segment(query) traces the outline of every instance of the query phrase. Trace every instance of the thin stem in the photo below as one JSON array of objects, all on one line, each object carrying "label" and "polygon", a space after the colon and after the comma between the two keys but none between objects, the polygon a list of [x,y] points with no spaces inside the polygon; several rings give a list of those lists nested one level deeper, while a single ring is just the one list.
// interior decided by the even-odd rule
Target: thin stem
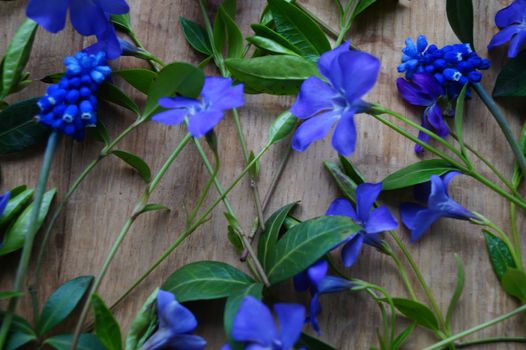
[{"label": "thin stem", "polygon": [[526,343],[526,337],[489,337],[491,338],[486,338],[469,341],[464,342],[455,344],[457,348],[465,348],[477,345],[487,344],[500,343],[506,343],[510,342],[519,343]]},{"label": "thin stem", "polygon": [[[418,301],[418,299],[415,293],[412,285],[410,280],[409,279],[407,271],[403,265],[401,261],[395,253],[391,250],[388,255],[393,259],[393,261],[397,267],[405,287],[407,290],[412,300],[417,301]],[[391,249],[390,246],[389,249]]]},{"label": "thin stem", "polygon": [[160,65],[161,67],[165,66],[164,62],[163,62],[154,56],[149,53],[137,37],[133,31],[132,31],[128,33],[128,34],[133,43],[140,49],[144,50],[146,53],[150,54],[148,58],[148,61],[151,67],[157,72],[159,72],[159,68],[156,64],[156,63]]},{"label": "thin stem", "polygon": [[517,266],[524,270],[522,254],[522,243],[521,236],[518,230],[517,219],[517,208],[514,203],[510,203],[510,215],[512,235],[513,246],[515,247],[517,255],[518,262],[521,263]]},{"label": "thin stem", "polygon": [[[29,220],[27,233],[25,238],[22,252],[15,279],[13,291],[18,292],[22,292],[27,270],[31,256],[34,241],[38,228],[38,220],[53,159],[57,146],[59,135],[55,130],[49,136],[39,176],[34,198],[32,211]],[[15,296],[10,299],[7,312],[4,317],[0,331],[0,349],[3,349],[15,314],[19,297]]]},{"label": "thin stem", "polygon": [[526,311],[526,305],[522,305],[522,306],[512,311],[494,319],[481,324],[462,332],[447,338],[422,350],[435,350],[442,349],[442,347],[447,345],[457,340],[486,328],[510,318],[525,311]]}]

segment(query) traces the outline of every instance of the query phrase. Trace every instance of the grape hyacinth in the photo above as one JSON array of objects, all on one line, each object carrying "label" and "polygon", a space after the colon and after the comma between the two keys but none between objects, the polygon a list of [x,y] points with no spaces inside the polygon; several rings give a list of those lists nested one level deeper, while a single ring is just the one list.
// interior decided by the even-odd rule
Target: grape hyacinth
[{"label": "grape hyacinth", "polygon": [[107,65],[105,53],[90,54],[79,52],[73,56],[67,57],[64,61],[66,72],[57,84],[52,85],[47,89],[47,94],[37,102],[41,112],[37,117],[38,122],[66,135],[70,136],[77,140],[82,140],[85,135],[84,128],[89,127],[95,127],[97,121],[96,112],[98,104],[96,94],[99,87],[111,74],[111,68]]}]

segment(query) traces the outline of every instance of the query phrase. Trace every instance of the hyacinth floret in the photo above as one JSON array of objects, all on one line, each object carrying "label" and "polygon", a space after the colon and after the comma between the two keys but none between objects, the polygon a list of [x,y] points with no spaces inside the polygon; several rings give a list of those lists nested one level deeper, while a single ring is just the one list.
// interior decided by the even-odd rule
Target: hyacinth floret
[{"label": "hyacinth floret", "polygon": [[105,52],[90,54],[78,51],[75,55],[67,57],[64,61],[66,69],[65,73],[58,83],[49,86],[46,95],[39,99],[38,104],[41,113],[36,117],[38,122],[80,141],[84,138],[86,127],[95,127],[97,120],[96,113],[98,104],[96,94],[99,87],[111,74],[112,70],[107,64]]}]

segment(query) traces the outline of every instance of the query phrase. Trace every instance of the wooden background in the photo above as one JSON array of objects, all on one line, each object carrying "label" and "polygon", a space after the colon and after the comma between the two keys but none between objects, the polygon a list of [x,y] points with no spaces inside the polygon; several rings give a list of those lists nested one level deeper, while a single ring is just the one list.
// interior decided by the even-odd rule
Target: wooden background
[{"label": "wooden background", "polygon": [[[107,158],[88,178],[73,197],[56,226],[46,254],[41,298],[47,297],[58,285],[76,276],[97,273],[120,228],[130,213],[144,186],[142,180],[118,159]],[[466,264],[466,286],[454,319],[453,330],[460,331],[502,314],[516,307],[516,302],[503,294],[491,269],[479,229],[463,222],[443,220],[420,243],[409,246],[444,310],[454,288],[455,267],[453,254],[458,252]],[[168,205],[172,212],[146,214],[137,221],[113,263],[100,291],[107,302],[112,303],[177,236],[183,227],[185,208],[191,208],[208,177],[195,149],[190,145],[170,170],[155,194],[154,201]],[[409,108],[402,102],[395,89],[396,69],[405,38],[423,33],[439,46],[457,41],[447,23],[444,0],[380,0],[354,24],[351,36],[355,45],[381,58],[382,68],[379,82],[368,98],[418,119],[420,111]],[[188,47],[178,24],[179,15],[201,22],[197,1],[183,0],[129,0],[133,25],[139,37],[149,49],[167,62],[176,60],[197,63],[202,59]],[[306,153],[293,155],[270,205],[270,211],[292,201],[302,200],[298,215],[303,218],[321,215],[338,193],[322,166],[324,160],[336,158],[328,140],[312,145]],[[220,260],[240,266],[236,254],[227,241],[223,208],[219,207],[212,219],[183,244],[117,311],[116,316],[126,329],[145,298],[177,268],[189,262],[203,259]],[[345,293],[322,298],[324,310],[321,320],[324,337],[340,349],[367,349],[376,343],[374,332],[380,321],[376,307],[366,295]],[[413,152],[412,144],[369,117],[362,115],[356,118],[358,125],[358,148],[352,159],[371,181],[379,181],[387,174],[418,159]],[[478,99],[468,101],[468,115],[465,119],[465,139],[503,169],[511,169],[512,157],[496,125]],[[34,79],[62,70],[63,57],[85,46],[87,42],[68,28],[56,36],[39,30],[28,68]],[[184,134],[182,129],[151,123],[129,136],[119,147],[143,156],[155,172]],[[242,123],[251,149],[258,150],[265,143],[266,132],[273,118],[292,103],[291,97],[248,96],[246,106],[240,110]],[[93,140],[78,143],[62,137],[49,184],[56,187],[61,195],[101,148],[101,144]],[[454,183],[451,192],[456,199],[471,209],[481,212],[509,231],[507,203],[471,179],[459,177]],[[393,295],[401,296],[405,294],[392,263],[370,248],[365,248],[357,264],[349,271],[352,276],[384,285]],[[0,187],[2,191],[21,184],[35,185],[42,152],[38,150],[1,159],[3,181]],[[232,119],[226,117],[217,128],[223,164],[220,177],[223,184],[228,184],[244,167]],[[511,2],[502,0],[475,0],[475,44],[481,54],[486,55],[485,47],[495,32],[494,17],[497,10]],[[224,343],[221,323],[222,301],[204,305],[190,304],[200,321],[198,333],[206,336],[212,350]],[[0,51],[4,49],[24,17],[25,0],[0,3]],[[230,196],[236,212],[247,229],[255,216],[249,184],[245,180]],[[134,116],[118,107],[105,105],[99,114],[114,136],[132,122]],[[265,3],[261,0],[239,0],[238,5],[238,21],[246,34],[251,34],[249,24],[257,21]],[[278,145],[263,159],[260,184],[263,194],[283,156],[286,145]],[[303,4],[336,29],[338,21],[335,9],[331,0],[303,0]],[[498,335],[524,335],[519,319],[514,319],[480,333],[476,337]],[[5,289],[10,286],[19,255],[0,258],[0,288]],[[405,349],[419,349],[433,342],[433,338],[427,331],[417,331]],[[515,130],[519,130],[525,108],[513,102],[514,108],[504,108]],[[15,98],[38,96],[44,93],[45,85],[36,83]],[[134,60],[122,59],[112,64],[117,68],[142,65]],[[495,70],[485,74],[483,83],[490,91],[495,79]],[[503,50],[490,55],[498,69],[505,55]],[[520,349],[520,345],[492,345],[483,349]],[[286,285],[279,297],[288,300],[296,296]],[[20,311],[30,315],[29,299],[22,299]],[[390,197],[409,197],[409,193],[401,191]],[[399,234],[407,241],[408,232],[402,229]]]}]

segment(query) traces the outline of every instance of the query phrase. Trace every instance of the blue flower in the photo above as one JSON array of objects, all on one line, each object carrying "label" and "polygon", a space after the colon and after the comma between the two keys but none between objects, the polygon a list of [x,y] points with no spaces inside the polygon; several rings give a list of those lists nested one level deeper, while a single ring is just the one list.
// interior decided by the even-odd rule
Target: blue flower
[{"label": "blue flower", "polygon": [[[294,345],[298,340],[304,326],[305,316],[305,310],[303,306],[298,304],[277,304],[273,306],[279,321],[279,331],[275,324],[271,311],[260,301],[251,296],[247,296],[242,302],[234,319],[232,327],[231,335],[234,340],[245,343],[245,350],[292,350]],[[229,345],[225,345],[221,350],[231,350]]]},{"label": "blue flower", "polygon": [[204,349],[207,343],[202,337],[191,334],[197,326],[197,321],[192,313],[178,302],[173,294],[167,291],[159,290],[157,297],[157,311],[159,322],[159,328],[147,341],[143,346],[141,350],[159,350],[163,349],[182,350],[199,350]]},{"label": "blue flower", "polygon": [[70,19],[73,26],[79,33],[85,36],[96,35],[99,41],[102,41],[108,47],[107,56],[108,59],[113,59],[120,56],[120,52],[116,50],[118,43],[117,37],[113,26],[110,21],[110,15],[119,14],[124,14],[129,12],[129,7],[125,0],[30,0],[26,10],[26,15],[48,31],[55,33],[60,32],[65,26],[68,9],[70,13]]},{"label": "blue flower", "polygon": [[363,230],[350,237],[343,242],[342,255],[342,259],[345,267],[351,267],[355,262],[361,250],[364,243],[381,249],[381,241],[379,233],[394,229],[399,225],[386,206],[381,206],[373,209],[375,203],[383,187],[382,183],[375,184],[367,183],[363,183],[358,186],[356,190],[356,210],[348,200],[341,198],[334,200],[327,211],[326,215],[331,216],[347,216],[352,218],[356,224],[362,225]]},{"label": "blue flower", "polygon": [[415,192],[417,199],[421,202],[426,202],[427,206],[415,203],[405,203],[401,205],[400,210],[402,222],[411,232],[411,241],[414,242],[420,239],[430,228],[432,224],[441,218],[452,218],[462,220],[467,220],[475,218],[476,216],[451,198],[448,193],[448,186],[450,182],[459,172],[450,172],[442,177],[435,175],[431,176],[430,182],[426,183],[421,186],[415,187]]},{"label": "blue flower", "polygon": [[424,72],[423,66],[426,61],[426,57],[424,53],[427,49],[431,52],[437,49],[434,45],[428,49],[428,41],[424,35],[420,35],[417,39],[416,45],[412,38],[407,38],[405,42],[406,46],[402,50],[402,63],[398,67],[398,73],[406,72],[408,79],[412,78],[412,76],[415,72],[420,73]]},{"label": "blue flower", "polygon": [[[444,96],[445,92],[441,85],[432,75],[423,73],[417,73],[413,75],[411,80],[407,80],[399,77],[396,82],[399,92],[405,101],[415,106],[425,107],[425,111],[422,120],[422,126],[429,130],[434,132],[444,139],[449,133],[448,125],[445,122],[441,108],[438,103],[440,98]],[[429,142],[430,136],[423,132],[419,132],[418,138],[425,143]],[[424,148],[417,144],[414,149],[418,153],[423,152]]]},{"label": "blue flower", "polygon": [[159,99],[159,106],[170,109],[154,116],[152,120],[168,125],[182,124],[187,118],[188,130],[194,137],[202,137],[213,129],[221,120],[224,116],[226,110],[232,109],[242,106],[244,102],[243,83],[232,87],[232,80],[229,78],[213,77],[206,77],[199,99],[195,99],[178,96],[172,98],[166,97]]},{"label": "blue flower", "polygon": [[495,21],[500,30],[492,39],[487,49],[491,49],[509,42],[510,44],[508,50],[508,57],[513,58],[517,56],[526,42],[526,0],[515,0],[512,4],[502,9],[496,14]]},{"label": "blue flower", "polygon": [[111,68],[107,65],[104,53],[100,52],[95,55],[80,52],[65,59],[66,72],[58,84],[51,85],[48,89],[46,94],[37,103],[40,109],[40,114],[36,117],[39,122],[78,140],[82,140],[85,135],[85,127],[95,127],[97,120],[96,116],[97,104],[96,93],[99,87],[111,74]]},{"label": "blue flower", "polygon": [[0,196],[0,217],[1,217],[9,201],[10,197],[10,192],[8,192]]},{"label": "blue flower", "polygon": [[297,99],[291,109],[291,113],[304,121],[298,128],[293,138],[292,149],[302,152],[313,142],[323,139],[335,124],[337,124],[332,137],[332,144],[336,151],[345,156],[351,155],[355,151],[356,133],[354,118],[355,113],[365,112],[369,105],[361,99],[374,85],[378,77],[380,62],[377,58],[367,53],[356,51],[349,51],[349,43],[345,43],[337,48],[322,55],[318,64],[319,71],[326,80],[315,77],[311,77],[304,81],[300,89]]}]

